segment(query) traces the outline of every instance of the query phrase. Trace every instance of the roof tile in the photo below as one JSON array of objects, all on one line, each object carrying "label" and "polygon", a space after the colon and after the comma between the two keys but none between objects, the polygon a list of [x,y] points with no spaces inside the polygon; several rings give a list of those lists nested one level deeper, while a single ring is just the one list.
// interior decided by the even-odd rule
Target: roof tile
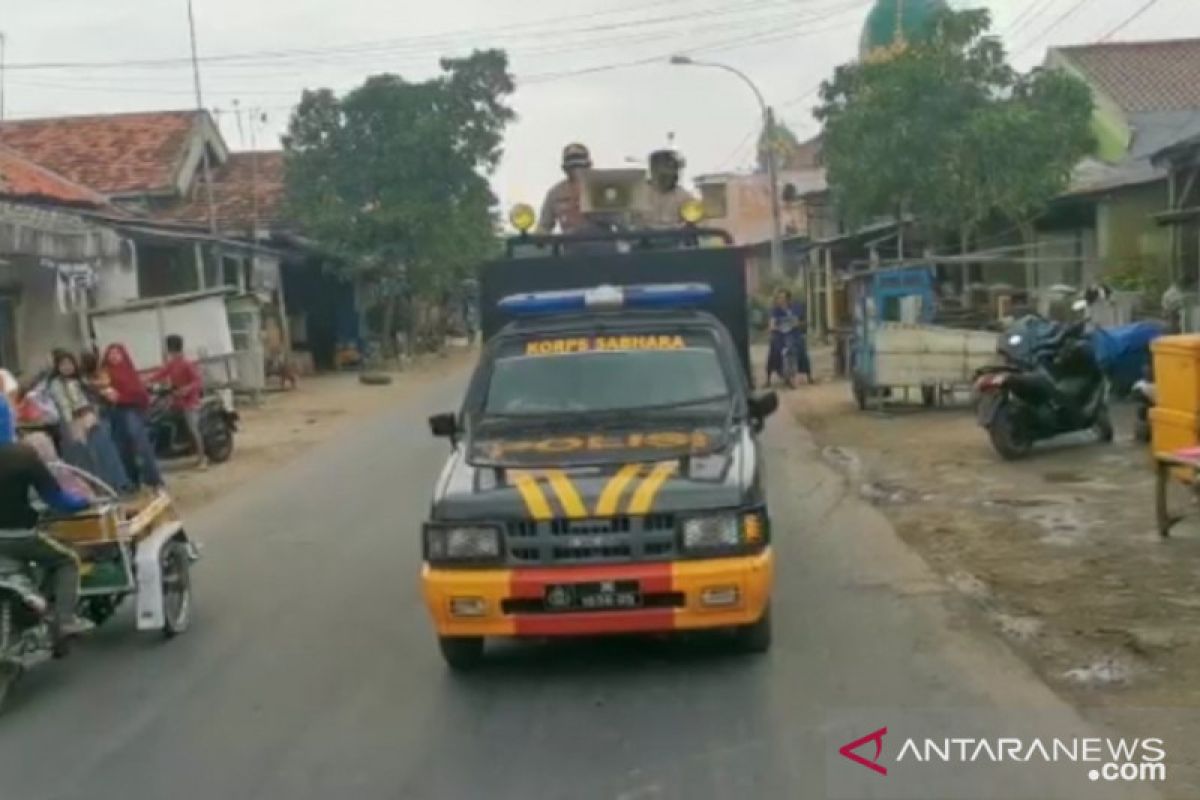
[{"label": "roof tile", "polygon": [[[256,215],[260,226],[278,222],[284,197],[284,155],[282,151],[231,152],[226,163],[213,171],[213,203],[218,227],[227,231],[249,230]],[[159,220],[201,224],[208,224],[208,199],[202,178],[195,183],[189,198],[155,215]]]},{"label": "roof tile", "polygon": [[82,186],[35,163],[8,148],[0,147],[0,196],[21,199],[47,200],[63,204],[89,206],[99,208],[108,206],[108,201],[104,196],[86,187]]},{"label": "roof tile", "polygon": [[0,142],[36,162],[73,181],[110,196],[170,189],[196,119],[196,111],[167,111],[9,121],[0,123]]}]

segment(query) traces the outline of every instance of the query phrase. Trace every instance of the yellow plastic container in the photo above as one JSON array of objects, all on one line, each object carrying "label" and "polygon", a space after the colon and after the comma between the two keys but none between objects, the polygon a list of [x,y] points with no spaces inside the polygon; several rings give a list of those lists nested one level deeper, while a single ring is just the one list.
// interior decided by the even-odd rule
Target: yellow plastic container
[{"label": "yellow plastic container", "polygon": [[1157,408],[1194,415],[1200,412],[1200,335],[1163,336],[1152,343],[1155,388],[1157,396],[1156,403]]}]

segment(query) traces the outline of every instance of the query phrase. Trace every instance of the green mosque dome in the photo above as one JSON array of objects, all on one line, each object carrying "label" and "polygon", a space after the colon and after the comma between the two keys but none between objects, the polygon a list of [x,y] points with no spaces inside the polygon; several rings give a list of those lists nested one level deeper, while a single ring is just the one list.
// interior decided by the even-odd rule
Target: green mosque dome
[{"label": "green mosque dome", "polygon": [[865,23],[860,43],[860,57],[864,58],[879,48],[888,48],[900,41],[919,41],[925,37],[930,29],[933,16],[948,6],[945,0],[877,0]]}]

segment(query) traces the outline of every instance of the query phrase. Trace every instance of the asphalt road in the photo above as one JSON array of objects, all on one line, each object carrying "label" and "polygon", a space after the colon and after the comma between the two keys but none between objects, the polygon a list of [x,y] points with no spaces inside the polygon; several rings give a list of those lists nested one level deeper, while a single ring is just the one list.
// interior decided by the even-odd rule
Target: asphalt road
[{"label": "asphalt road", "polygon": [[[770,423],[769,447],[778,567],[775,650],[763,658],[732,655],[721,640],[667,641],[636,639],[499,646],[482,673],[457,678],[444,669],[420,601],[418,528],[446,446],[426,434],[425,414],[455,406],[462,374],[416,390],[407,402],[193,516],[188,526],[206,547],[195,574],[196,614],[192,631],[172,643],[132,632],[130,616],[119,617],[66,660],[29,675],[0,722],[0,800],[165,800],[349,798],[688,798],[786,798],[939,796],[932,787],[912,789],[833,756],[845,730],[868,734],[874,721],[897,726],[897,709],[970,709],[985,717],[1026,717],[1030,708],[1071,728],[1081,723],[902,546],[876,511],[847,496],[841,480],[818,460],[806,435],[782,416]],[[971,797],[1103,797],[1096,785],[1026,772],[1032,783],[974,778]]]}]

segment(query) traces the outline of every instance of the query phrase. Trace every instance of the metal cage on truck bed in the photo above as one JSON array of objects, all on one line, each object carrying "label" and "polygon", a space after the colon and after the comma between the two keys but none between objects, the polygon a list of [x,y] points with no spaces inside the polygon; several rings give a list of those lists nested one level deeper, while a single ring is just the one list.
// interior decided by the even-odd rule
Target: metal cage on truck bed
[{"label": "metal cage on truck bed", "polygon": [[678,230],[515,237],[507,241],[506,257],[484,264],[480,277],[481,329],[486,342],[514,318],[498,306],[501,299],[514,294],[590,288],[602,285],[629,285],[653,283],[703,283],[713,287],[712,298],[695,306],[717,317],[729,331],[749,380],[752,376],[747,291],[744,249],[730,246],[702,247],[697,243],[716,238],[728,246],[732,240],[726,232],[713,229],[682,229]]}]

